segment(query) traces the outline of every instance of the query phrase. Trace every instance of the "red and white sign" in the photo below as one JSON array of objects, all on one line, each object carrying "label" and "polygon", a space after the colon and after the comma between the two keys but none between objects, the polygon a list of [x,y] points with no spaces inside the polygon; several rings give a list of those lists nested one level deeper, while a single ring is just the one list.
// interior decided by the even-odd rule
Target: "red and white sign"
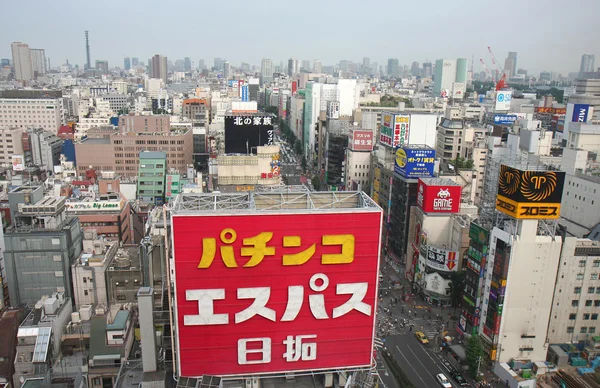
[{"label": "red and white sign", "polygon": [[351,213],[343,212],[319,214],[174,215],[172,219],[174,253],[178,359],[180,375],[186,377],[206,375],[241,375],[278,372],[305,371],[369,366],[371,362],[375,320],[382,213],[378,211],[355,211]]},{"label": "red and white sign", "polygon": [[373,151],[373,132],[366,130],[355,130],[352,132],[352,136],[349,140],[349,148],[354,151]]},{"label": "red and white sign", "polygon": [[451,251],[431,246],[428,246],[427,255],[427,266],[438,270],[445,271],[453,271],[457,270],[457,264],[458,252],[456,251]]},{"label": "red and white sign", "polygon": [[420,179],[418,183],[417,204],[425,213],[458,213],[460,209],[460,205],[462,192],[462,187],[459,185],[449,185],[427,184],[426,181]]}]

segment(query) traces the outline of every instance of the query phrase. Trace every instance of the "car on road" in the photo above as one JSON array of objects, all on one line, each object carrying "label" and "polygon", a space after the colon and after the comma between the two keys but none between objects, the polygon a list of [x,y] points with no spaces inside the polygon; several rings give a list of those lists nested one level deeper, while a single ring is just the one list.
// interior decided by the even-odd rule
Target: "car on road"
[{"label": "car on road", "polygon": [[424,333],[420,332],[416,332],[415,335],[418,341],[422,344],[428,344],[429,342],[427,337]]},{"label": "car on road", "polygon": [[452,386],[450,382],[447,378],[443,373],[441,373],[436,375],[436,379],[442,387],[447,388],[452,388]]},{"label": "car on road", "polygon": [[459,386],[466,386],[469,384],[459,371],[455,370],[450,373],[450,376],[457,382]]}]

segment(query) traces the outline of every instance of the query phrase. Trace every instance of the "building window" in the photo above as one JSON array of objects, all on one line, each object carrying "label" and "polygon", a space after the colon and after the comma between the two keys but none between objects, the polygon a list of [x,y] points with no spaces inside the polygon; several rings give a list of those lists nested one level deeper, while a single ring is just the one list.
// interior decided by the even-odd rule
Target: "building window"
[{"label": "building window", "polygon": [[600,260],[594,260],[593,263],[593,267],[600,267]]},{"label": "building window", "polygon": [[595,327],[589,327],[588,333],[589,332],[591,334],[595,333],[596,329]]},{"label": "building window", "polygon": [[579,263],[579,267],[585,267],[586,263],[586,260],[580,260]]},{"label": "building window", "polygon": [[88,296],[88,290],[84,290],[84,296]]},{"label": "building window", "polygon": [[87,283],[87,278],[84,277],[83,279],[83,283]]},{"label": "building window", "polygon": [[592,294],[595,293],[596,290],[595,287],[588,287],[588,293]]},{"label": "building window", "polygon": [[575,287],[574,289],[574,293],[576,294],[580,294],[581,292],[581,287]]},{"label": "building window", "polygon": [[587,307],[591,307],[592,305],[592,300],[586,300],[585,305]]},{"label": "building window", "polygon": [[574,333],[574,327],[567,327],[567,333],[570,334]]},{"label": "building window", "polygon": [[589,313],[585,313],[584,315],[583,313],[583,320],[588,320],[590,319],[590,315]]},{"label": "building window", "polygon": [[584,278],[584,274],[582,273],[578,273],[576,277],[576,280],[583,280]]},{"label": "building window", "polygon": [[574,320],[576,319],[576,315],[575,313],[571,313],[569,316],[569,320]]},{"label": "building window", "polygon": [[598,319],[598,315],[597,313],[593,313],[592,315],[591,313],[591,318],[592,320],[596,320]]},{"label": "building window", "polygon": [[594,307],[600,307],[600,300],[595,300],[594,303]]},{"label": "building window", "polygon": [[572,307],[578,307],[579,303],[579,301],[577,300],[572,300]]},{"label": "building window", "polygon": [[598,273],[594,273],[592,274],[591,275],[591,280],[598,280]]},{"label": "building window", "polygon": [[580,333],[582,334],[586,334],[587,332],[587,327],[581,327],[580,329]]}]

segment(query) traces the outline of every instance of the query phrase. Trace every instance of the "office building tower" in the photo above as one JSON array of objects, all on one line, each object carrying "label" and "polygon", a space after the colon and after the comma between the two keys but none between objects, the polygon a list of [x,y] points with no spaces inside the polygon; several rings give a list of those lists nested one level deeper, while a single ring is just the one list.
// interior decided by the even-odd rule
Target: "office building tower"
[{"label": "office building tower", "polygon": [[396,77],[400,75],[400,71],[399,60],[396,58],[389,58],[388,60],[387,71],[387,75],[390,77]]},{"label": "office building tower", "polygon": [[164,202],[165,174],[167,170],[167,157],[165,152],[161,151],[143,151],[139,153],[139,160],[137,198],[144,203],[150,203],[161,206]]},{"label": "office building tower", "polygon": [[[583,54],[581,59],[580,72],[581,73],[592,72],[594,71],[595,59],[595,55],[593,54]],[[14,59],[14,55],[13,53],[13,57]]]},{"label": "office building tower", "polygon": [[124,60],[124,69],[127,71],[131,69],[131,59],[129,57],[125,57]]},{"label": "office building tower", "polygon": [[205,69],[205,63],[203,59],[200,59],[198,62],[198,70],[200,70],[201,71]]},{"label": "office building tower", "polygon": [[[318,74],[322,73],[322,64],[319,60],[315,60],[313,66],[313,73],[317,73]],[[306,70],[309,71],[310,71],[310,69]]]},{"label": "office building tower", "polygon": [[131,64],[133,68],[137,67],[139,64],[139,59],[135,57],[134,56],[131,60]]},{"label": "office building tower", "polygon": [[156,54],[151,60],[150,76],[153,78],[162,79],[166,85],[167,79],[167,57]]},{"label": "office building tower", "polygon": [[231,67],[230,63],[226,61],[223,65],[223,77],[226,81],[227,80],[230,78],[231,74]]},{"label": "office building tower", "polygon": [[185,57],[184,60],[184,71],[189,72],[187,71],[191,71],[192,67],[192,63],[190,58],[189,57]]},{"label": "office building tower", "polygon": [[24,43],[19,42],[15,42],[11,44],[13,66],[14,70],[15,80],[22,82],[26,82],[31,81],[34,77],[32,62],[31,57],[31,51],[28,45]]},{"label": "office building tower", "polygon": [[364,72],[369,72],[371,68],[370,62],[370,58],[369,57],[365,57],[363,58],[362,67]]},{"label": "office building tower", "polygon": [[213,70],[218,71],[222,71],[223,69],[223,65],[225,61],[224,59],[220,58],[214,58],[214,65]]},{"label": "office building tower", "polygon": [[95,65],[95,70],[101,74],[109,74],[109,70],[108,61],[102,60],[96,60]]},{"label": "office building tower", "polygon": [[448,98],[456,86],[455,84],[465,84],[465,87],[460,87],[463,93],[466,86],[467,79],[468,63],[467,59],[460,58],[458,59],[440,59],[436,61],[434,85],[434,89],[433,90],[434,96],[441,96],[443,91]]},{"label": "office building tower", "polygon": [[432,66],[431,62],[427,62],[423,63],[422,75],[424,78],[428,78],[432,77],[433,72],[432,71]]},{"label": "office building tower", "polygon": [[184,61],[182,60],[176,60],[175,63],[174,67],[175,66],[174,70],[177,72],[183,72],[184,70]]},{"label": "office building tower", "polygon": [[294,58],[290,58],[288,61],[288,75],[291,77],[296,74],[299,73],[299,62],[298,60]]},{"label": "office building tower", "polygon": [[311,71],[310,61],[308,60],[302,60],[301,67],[300,71],[309,72]]},{"label": "office building tower", "polygon": [[32,66],[34,77],[35,79],[39,76],[47,74],[47,65],[45,53],[45,49],[30,49]]},{"label": "office building tower", "polygon": [[266,59],[266,58],[261,60],[261,85],[268,84],[272,82],[273,78],[273,64],[271,59]]},{"label": "office building tower", "polygon": [[[508,59],[512,60],[511,61],[512,67],[510,68],[511,74],[512,75],[514,76],[516,74],[517,68],[517,52],[509,52],[508,55]],[[505,69],[506,71],[506,66]]]},{"label": "office building tower", "polygon": [[412,63],[411,68],[411,75],[417,77],[421,75],[421,71],[419,63],[415,61],[415,62]]},{"label": "office building tower", "polygon": [[85,33],[85,38],[86,58],[86,64],[84,70],[91,69],[91,57],[90,53],[89,36],[89,31],[86,30]]}]

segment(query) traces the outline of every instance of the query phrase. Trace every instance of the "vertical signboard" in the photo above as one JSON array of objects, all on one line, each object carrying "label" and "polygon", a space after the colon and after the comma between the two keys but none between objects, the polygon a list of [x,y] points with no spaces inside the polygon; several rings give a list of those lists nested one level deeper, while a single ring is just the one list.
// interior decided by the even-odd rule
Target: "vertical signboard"
[{"label": "vertical signboard", "polygon": [[406,114],[399,114],[395,115],[394,122],[394,126],[393,141],[392,146],[396,147],[409,144],[410,126],[410,115]]},{"label": "vertical signboard", "polygon": [[12,167],[14,172],[22,172],[24,169],[24,161],[23,155],[18,155],[14,154],[16,155],[12,155]]},{"label": "vertical signboard", "polygon": [[589,108],[590,110],[590,105],[586,104],[574,104],[572,119],[572,122],[587,122],[588,114]]},{"label": "vertical signboard", "polygon": [[249,87],[248,85],[245,85],[241,86],[241,98],[243,102],[245,102],[249,101],[249,93],[248,89]]},{"label": "vertical signboard", "polygon": [[181,376],[192,377],[207,375],[242,375],[279,372],[309,371],[371,366],[376,306],[382,211],[356,211],[320,214],[269,214],[172,216],[175,272],[175,298],[179,371]]},{"label": "vertical signboard", "polygon": [[380,137],[379,142],[383,145],[388,147],[392,147],[393,142],[394,120],[394,114],[387,112],[382,112],[382,118],[380,128]]}]

